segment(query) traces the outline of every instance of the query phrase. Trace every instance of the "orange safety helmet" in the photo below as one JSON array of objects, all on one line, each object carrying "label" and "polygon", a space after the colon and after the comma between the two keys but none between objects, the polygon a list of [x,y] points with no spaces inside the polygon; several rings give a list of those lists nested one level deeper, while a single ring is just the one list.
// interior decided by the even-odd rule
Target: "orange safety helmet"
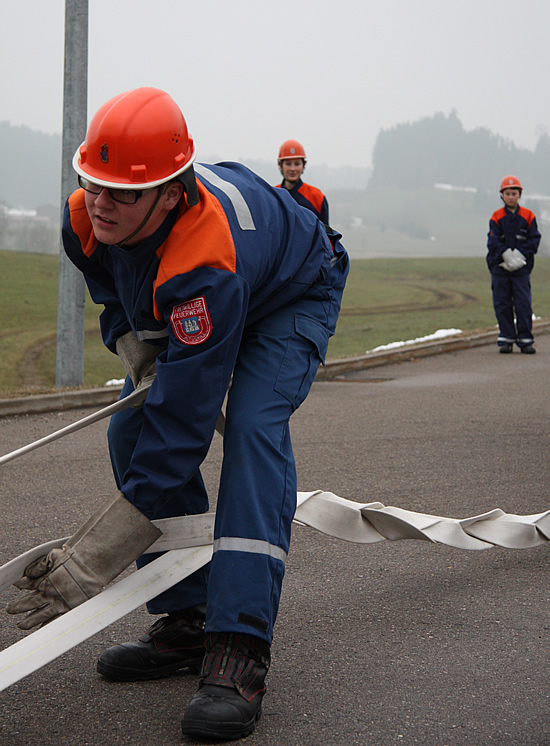
[{"label": "orange safety helmet", "polygon": [[80,175],[104,187],[143,189],[158,186],[182,174],[191,167],[195,157],[195,148],[182,113],[175,101],[164,91],[150,87],[143,87],[123,93],[107,101],[97,112],[90,123],[85,140],[77,150],[73,158],[73,168]]},{"label": "orange safety helmet", "polygon": [[510,175],[506,175],[503,179],[500,186],[500,193],[502,194],[503,190],[511,188],[519,190],[521,195],[523,188],[520,181],[516,176]]},{"label": "orange safety helmet", "polygon": [[281,145],[278,157],[278,161],[293,159],[302,158],[305,165],[306,161],[306,155],[303,146],[297,140],[287,140]]}]

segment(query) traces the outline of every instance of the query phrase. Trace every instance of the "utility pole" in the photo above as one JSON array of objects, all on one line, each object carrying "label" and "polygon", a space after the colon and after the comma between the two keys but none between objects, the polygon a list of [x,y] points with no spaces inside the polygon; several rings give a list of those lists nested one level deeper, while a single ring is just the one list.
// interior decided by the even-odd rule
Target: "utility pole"
[{"label": "utility pole", "polygon": [[[75,176],[72,166],[72,156],[85,137],[87,123],[88,18],[88,0],[65,0],[64,102],[63,109],[61,208],[61,225],[65,202],[76,186]],[[84,356],[84,324],[85,286],[83,276],[68,259],[61,246],[59,262],[56,382],[57,388],[80,386],[83,382]]]}]

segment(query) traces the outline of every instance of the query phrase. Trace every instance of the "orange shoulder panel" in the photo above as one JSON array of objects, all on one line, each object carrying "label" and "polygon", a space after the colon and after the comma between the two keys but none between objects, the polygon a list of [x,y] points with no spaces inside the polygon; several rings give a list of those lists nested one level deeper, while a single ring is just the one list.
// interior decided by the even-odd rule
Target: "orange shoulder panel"
[{"label": "orange shoulder panel", "polygon": [[83,253],[88,257],[93,254],[97,246],[98,242],[93,231],[92,226],[85,204],[85,194],[83,189],[78,189],[69,197],[70,219],[72,229],[80,240]]},{"label": "orange shoulder panel", "polygon": [[497,222],[505,216],[506,212],[505,208],[503,207],[495,211],[491,217],[491,221]]},{"label": "orange shoulder panel", "polygon": [[521,206],[519,208],[519,214],[528,222],[529,226],[534,218],[534,213],[530,210]]},{"label": "orange shoulder panel", "polygon": [[[200,267],[216,268],[232,272],[236,272],[236,250],[227,217],[219,201],[197,180],[200,199],[199,204],[182,212],[182,208],[186,205],[184,198],[180,204],[180,215],[166,240],[157,251],[159,267],[153,290],[155,295],[157,289],[172,278]],[[160,320],[162,316],[155,302],[154,307],[155,317]]]},{"label": "orange shoulder panel", "polygon": [[318,213],[320,213],[324,197],[323,193],[317,188],[305,183],[304,182],[298,191],[314,206]]}]

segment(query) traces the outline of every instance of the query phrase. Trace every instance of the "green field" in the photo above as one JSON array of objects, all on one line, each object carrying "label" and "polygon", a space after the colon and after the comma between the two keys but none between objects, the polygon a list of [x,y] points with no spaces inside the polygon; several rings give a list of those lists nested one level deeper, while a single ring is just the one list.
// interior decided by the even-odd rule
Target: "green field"
[{"label": "green field", "polygon": [[[479,331],[495,328],[495,321],[491,302],[490,279],[484,258],[386,259],[353,260],[337,332],[329,346],[329,359],[359,355],[379,345],[428,335],[439,329],[458,328],[464,331]],[[3,322],[0,334],[0,397],[50,391],[55,388],[55,351],[57,307],[58,262],[55,256],[0,251],[0,272],[2,288],[0,307]],[[124,377],[119,360],[102,346],[98,324],[99,309],[88,300],[86,306],[85,337],[84,387],[102,386],[108,379]],[[550,319],[550,257],[538,257],[533,276],[534,313],[541,318]]]},{"label": "green field", "polygon": [[[329,357],[334,358],[362,354],[380,345],[429,335],[440,329],[458,328],[464,331],[485,331],[495,327],[496,322],[493,311],[490,284],[490,277],[484,258],[378,259],[353,260],[337,331],[329,347]],[[534,313],[541,318],[550,319],[550,257],[538,257],[532,277]]]}]

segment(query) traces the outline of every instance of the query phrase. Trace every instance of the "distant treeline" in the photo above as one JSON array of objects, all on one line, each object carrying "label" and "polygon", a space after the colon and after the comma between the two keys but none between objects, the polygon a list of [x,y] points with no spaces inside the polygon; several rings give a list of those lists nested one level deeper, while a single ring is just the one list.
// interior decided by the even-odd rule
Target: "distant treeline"
[{"label": "distant treeline", "polygon": [[[0,124],[0,203],[9,207],[29,209],[38,209],[48,205],[56,206],[58,216],[60,208],[61,180],[61,135],[51,135],[36,131],[24,126],[15,126],[3,120]],[[338,189],[365,190],[370,176],[370,169],[356,166],[331,167],[321,164],[308,163],[306,179],[323,190]],[[248,159],[244,156],[240,160],[270,183],[280,183],[280,178],[275,157],[268,161]],[[223,160],[223,156],[203,156],[204,162],[214,162]],[[75,174],[74,186],[77,186]]]},{"label": "distant treeline", "polygon": [[10,207],[32,209],[45,205],[53,205],[59,208],[61,187],[61,136],[48,134],[33,130],[25,126],[15,126],[5,121],[0,121],[0,202]]},{"label": "distant treeline", "polygon": [[[447,116],[442,113],[413,122],[400,124],[380,131],[373,152],[373,170],[356,166],[333,167],[318,163],[308,163],[305,178],[327,193],[349,190],[349,200],[355,199],[352,192],[381,187],[405,189],[430,188],[437,183],[476,188],[481,192],[495,194],[503,176],[509,173],[515,174],[522,180],[527,194],[550,194],[550,136],[542,133],[534,151],[517,147],[510,141],[484,128],[466,131],[454,111]],[[15,126],[5,121],[0,123],[0,204],[28,209],[37,209],[47,205],[59,207],[61,180],[61,135],[50,135],[22,126]],[[263,161],[242,158],[243,162],[272,184],[280,179],[275,160]],[[204,157],[208,163],[221,159]]]},{"label": "distant treeline", "polygon": [[505,174],[514,174],[519,177],[528,193],[550,194],[550,137],[546,134],[541,135],[534,151],[517,147],[510,141],[482,127],[466,132],[456,113],[452,111],[447,117],[442,112],[411,123],[404,123],[380,131],[373,152],[373,171],[368,188],[387,187],[397,187],[407,189],[432,186],[436,183],[446,183],[466,187],[475,187],[494,192]]}]

